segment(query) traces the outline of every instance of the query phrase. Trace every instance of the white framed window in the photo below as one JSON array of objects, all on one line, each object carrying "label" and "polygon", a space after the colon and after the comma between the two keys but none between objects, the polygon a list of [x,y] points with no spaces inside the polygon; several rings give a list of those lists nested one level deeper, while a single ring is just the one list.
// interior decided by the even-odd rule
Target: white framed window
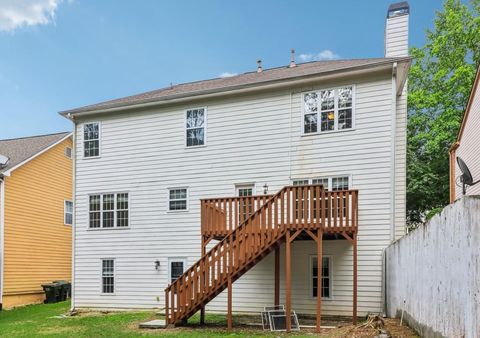
[{"label": "white framed window", "polygon": [[172,283],[179,277],[183,274],[186,268],[187,261],[186,258],[181,257],[179,258],[169,258],[168,261],[168,280],[170,284]]},{"label": "white framed window", "polygon": [[186,124],[186,146],[189,147],[201,146],[205,145],[206,137],[206,121],[207,113],[206,108],[195,108],[186,110],[185,122]]},{"label": "white framed window", "polygon": [[354,85],[350,85],[341,87],[309,92],[302,95],[302,134],[312,134],[316,133],[346,130],[354,128],[355,89]]},{"label": "white framed window", "polygon": [[113,259],[102,259],[101,262],[101,293],[104,294],[113,294],[115,290],[115,260]]},{"label": "white framed window", "polygon": [[178,188],[169,188],[168,197],[168,210],[171,211],[187,211],[188,209],[188,188],[184,187],[180,187]]},{"label": "white framed window", "polygon": [[70,147],[65,147],[64,152],[64,153],[67,158],[72,159],[72,148]]},{"label": "white framed window", "polygon": [[98,228],[125,228],[129,227],[129,193],[106,193],[104,194],[95,194],[89,195],[89,228],[93,229]]},{"label": "white framed window", "polygon": [[255,185],[253,183],[251,184],[236,184],[235,187],[236,195],[240,197],[254,196]]},{"label": "white framed window", "polygon": [[65,200],[64,203],[64,224],[67,225],[72,225],[73,223],[73,202],[69,200]]},{"label": "white framed window", "polygon": [[84,156],[85,158],[98,157],[100,156],[100,122],[93,122],[91,123],[87,123],[83,125],[83,136]]},{"label": "white framed window", "polygon": [[[318,296],[318,292],[319,286],[321,290],[321,297],[328,299],[332,298],[332,260],[330,256],[322,256],[322,270],[320,274],[318,273],[317,266],[317,256],[310,256],[310,267],[311,293],[312,297],[315,298]],[[320,285],[319,284],[319,275],[320,277]]]},{"label": "white framed window", "polygon": [[[250,199],[246,199],[246,201],[242,201],[238,207],[240,209],[238,213],[238,220],[239,224],[243,223],[249,216],[253,214],[254,210],[253,205],[253,201]],[[239,184],[235,185],[236,195],[239,197],[248,197],[254,195],[255,188],[255,184]]]},{"label": "white framed window", "polygon": [[334,176],[318,178],[302,179],[295,179],[292,181],[292,185],[296,185],[321,184],[323,185],[325,190],[329,191],[346,190],[350,189],[351,185],[351,175],[343,175],[341,176]]}]

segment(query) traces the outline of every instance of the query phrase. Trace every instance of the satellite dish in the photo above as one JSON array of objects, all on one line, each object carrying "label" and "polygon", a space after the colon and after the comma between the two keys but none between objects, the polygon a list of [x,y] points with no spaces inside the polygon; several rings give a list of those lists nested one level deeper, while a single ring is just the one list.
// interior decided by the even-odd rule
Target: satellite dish
[{"label": "satellite dish", "polygon": [[0,154],[0,168],[4,168],[8,163],[9,162],[9,158],[6,156]]},{"label": "satellite dish", "polygon": [[480,182],[480,180],[479,180],[475,182],[473,181],[473,177],[468,167],[464,161],[459,157],[457,157],[457,162],[459,167],[462,172],[462,174],[460,177],[460,182],[462,183],[463,195],[465,195],[467,186],[472,186]]}]

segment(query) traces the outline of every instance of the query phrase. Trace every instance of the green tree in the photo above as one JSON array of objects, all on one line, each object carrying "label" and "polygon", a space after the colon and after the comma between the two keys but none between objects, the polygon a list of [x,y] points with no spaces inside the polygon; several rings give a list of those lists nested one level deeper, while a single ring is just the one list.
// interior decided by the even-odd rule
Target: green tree
[{"label": "green tree", "polygon": [[407,223],[411,226],[418,224],[426,217],[449,203],[449,172],[448,149],[455,141],[480,59],[480,0],[472,0],[468,5],[458,0],[446,0],[442,11],[436,13],[434,29],[426,31],[426,44],[421,48],[411,48],[410,53],[414,58],[409,74],[408,91],[407,200]]}]

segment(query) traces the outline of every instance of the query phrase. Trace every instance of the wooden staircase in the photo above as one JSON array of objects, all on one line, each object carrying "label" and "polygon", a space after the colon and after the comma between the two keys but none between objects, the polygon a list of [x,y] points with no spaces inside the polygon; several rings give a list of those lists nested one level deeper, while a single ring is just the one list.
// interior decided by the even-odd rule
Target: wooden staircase
[{"label": "wooden staircase", "polygon": [[273,196],[262,197],[262,203],[246,219],[237,222],[238,226],[227,229],[227,225],[241,217],[242,209],[232,210],[232,202],[227,199],[202,200],[202,229],[206,223],[211,227],[225,227],[218,233],[223,235],[221,240],[178,278],[165,289],[166,320],[167,324],[177,324],[188,319],[234,282],[282,243],[291,231],[311,233],[320,229],[324,232],[345,234],[355,232],[357,224],[357,198],[358,194],[357,190],[325,191],[321,185],[306,185],[304,186],[286,186]]}]

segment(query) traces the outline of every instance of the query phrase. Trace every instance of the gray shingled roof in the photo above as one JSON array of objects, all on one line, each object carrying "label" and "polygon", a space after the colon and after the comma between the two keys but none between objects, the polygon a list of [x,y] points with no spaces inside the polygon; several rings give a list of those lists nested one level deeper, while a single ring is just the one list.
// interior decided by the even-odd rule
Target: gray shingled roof
[{"label": "gray shingled roof", "polygon": [[250,72],[231,77],[206,80],[175,85],[160,89],[135,95],[86,106],[61,112],[62,115],[120,107],[184,97],[193,96],[207,93],[227,91],[249,86],[253,87],[259,85],[326,73],[385,64],[392,63],[398,61],[409,61],[410,57],[397,57],[395,58],[376,58],[322,61],[318,61],[299,64],[295,67],[291,68],[287,67],[281,67],[263,70],[261,73],[254,72]]},{"label": "gray shingled roof", "polygon": [[63,138],[70,134],[70,132],[64,132],[60,133],[12,139],[0,140],[0,154],[6,156],[10,159],[6,167],[0,169],[0,173],[3,173],[19,164],[59,141]]}]

